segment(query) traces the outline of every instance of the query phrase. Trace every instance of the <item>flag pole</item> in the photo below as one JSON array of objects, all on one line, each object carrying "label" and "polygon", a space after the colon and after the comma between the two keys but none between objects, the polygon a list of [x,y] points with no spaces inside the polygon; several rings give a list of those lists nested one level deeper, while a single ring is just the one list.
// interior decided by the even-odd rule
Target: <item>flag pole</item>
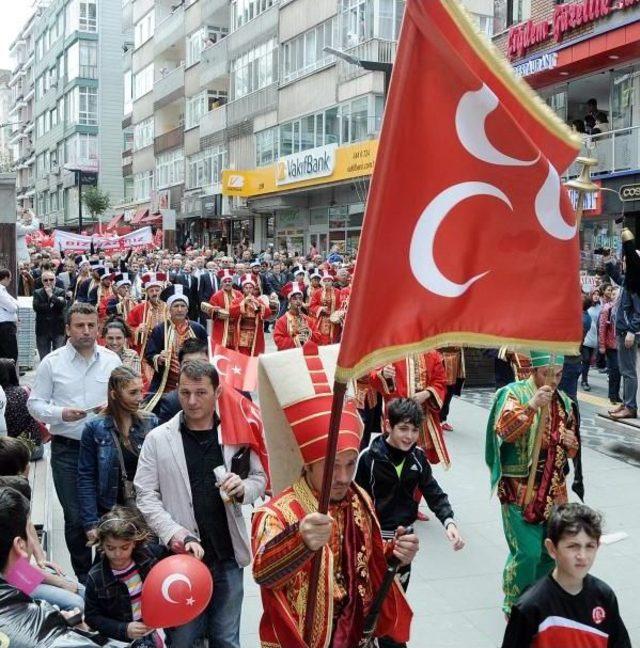
[{"label": "flag pole", "polygon": [[[329,508],[332,478],[337,449],[340,422],[342,413],[347,384],[335,380],[333,388],[333,396],[327,444],[327,450],[324,467],[321,493],[318,502],[318,512],[326,514]],[[314,555],[309,583],[304,629],[304,640],[307,645],[311,646],[313,626],[322,557],[322,549],[318,549]]]}]

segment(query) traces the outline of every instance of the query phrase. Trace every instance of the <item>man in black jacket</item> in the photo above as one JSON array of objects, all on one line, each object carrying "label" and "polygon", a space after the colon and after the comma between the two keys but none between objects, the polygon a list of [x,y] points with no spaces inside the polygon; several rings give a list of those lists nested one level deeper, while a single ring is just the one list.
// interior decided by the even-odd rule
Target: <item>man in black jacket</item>
[{"label": "man in black jacket", "polygon": [[55,274],[50,270],[45,270],[42,275],[42,281],[43,287],[35,290],[33,297],[33,309],[36,314],[35,330],[36,334],[36,343],[40,359],[41,360],[50,352],[64,345],[65,337],[64,311],[66,303],[65,290],[55,286]]},{"label": "man in black jacket", "polygon": [[[199,306],[203,302],[209,303],[211,296],[219,290],[221,286],[216,273],[216,262],[210,261],[206,263],[206,268],[200,272],[198,282],[198,294],[197,303]],[[207,317],[205,313],[201,311],[199,315],[199,323],[207,329]]]}]

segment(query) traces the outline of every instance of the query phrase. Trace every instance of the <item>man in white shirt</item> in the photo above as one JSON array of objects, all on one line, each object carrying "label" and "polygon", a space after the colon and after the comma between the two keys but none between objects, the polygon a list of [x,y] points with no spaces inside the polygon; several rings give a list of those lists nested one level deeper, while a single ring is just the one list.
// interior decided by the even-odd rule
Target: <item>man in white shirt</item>
[{"label": "man in white shirt", "polygon": [[48,354],[42,361],[37,370],[35,382],[27,404],[30,414],[38,420],[50,425],[50,431],[53,436],[51,446],[51,464],[55,488],[64,512],[66,544],[70,554],[73,568],[78,579],[83,583],[92,564],[91,550],[86,547],[86,536],[80,520],[76,483],[80,440],[87,418],[93,416],[107,401],[108,383],[112,370],[121,364],[120,358],[113,352],[95,343],[98,333],[98,315],[95,307],[89,304],[77,302],[67,312],[66,332],[68,339],[66,345]]},{"label": "man in white shirt", "polygon": [[18,310],[18,301],[8,292],[7,287],[11,284],[12,274],[8,269],[4,268],[0,270],[0,357],[13,359],[17,366],[18,356],[17,330]]}]

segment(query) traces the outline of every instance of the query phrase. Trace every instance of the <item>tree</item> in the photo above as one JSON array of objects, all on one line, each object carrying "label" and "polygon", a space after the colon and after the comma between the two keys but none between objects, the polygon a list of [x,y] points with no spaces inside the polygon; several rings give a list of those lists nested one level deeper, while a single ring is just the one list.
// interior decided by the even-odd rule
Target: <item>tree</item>
[{"label": "tree", "polygon": [[110,195],[106,192],[101,191],[98,187],[90,187],[83,189],[82,198],[83,202],[90,212],[94,221],[110,207]]}]

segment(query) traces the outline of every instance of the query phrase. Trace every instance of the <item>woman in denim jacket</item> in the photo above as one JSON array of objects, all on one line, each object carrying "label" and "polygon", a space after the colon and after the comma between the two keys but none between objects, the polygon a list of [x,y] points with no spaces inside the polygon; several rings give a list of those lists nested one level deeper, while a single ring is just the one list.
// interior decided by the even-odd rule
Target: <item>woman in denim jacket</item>
[{"label": "woman in denim jacket", "polygon": [[[81,520],[89,540],[95,540],[95,529],[101,516],[110,510],[116,504],[129,504],[128,482],[132,482],[136,471],[139,453],[146,434],[158,425],[157,417],[139,409],[142,401],[142,380],[140,375],[128,367],[121,366],[112,371],[108,387],[108,403],[102,414],[86,424],[82,435],[79,456],[77,481]],[[126,474],[123,479],[120,456],[114,442],[118,439]]]}]

